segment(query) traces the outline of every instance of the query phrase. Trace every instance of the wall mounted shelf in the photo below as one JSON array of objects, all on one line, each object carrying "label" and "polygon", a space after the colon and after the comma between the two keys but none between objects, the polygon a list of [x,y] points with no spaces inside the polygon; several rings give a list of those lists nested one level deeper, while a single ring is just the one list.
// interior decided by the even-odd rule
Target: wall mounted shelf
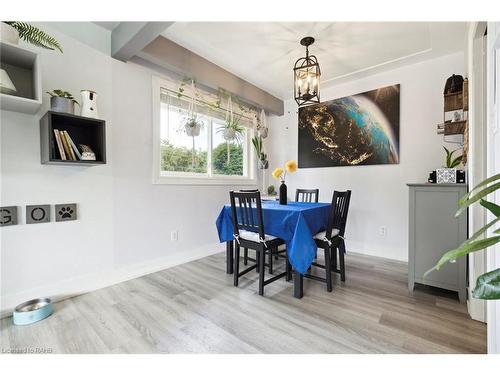
[{"label": "wall mounted shelf", "polygon": [[39,54],[20,46],[4,42],[0,42],[0,58],[1,68],[6,71],[17,90],[14,94],[10,94],[0,93],[0,108],[4,110],[30,114],[35,114],[39,109],[42,103],[42,90],[40,69],[40,59]]},{"label": "wall mounted shelf", "polygon": [[[48,111],[40,120],[41,164],[68,165],[75,165],[86,166],[106,164],[106,139],[105,120],[84,117],[70,114],[52,111]],[[54,129],[62,130],[66,130],[76,145],[84,144],[90,147],[96,155],[96,161],[82,160],[61,160],[57,144],[54,133]]]}]

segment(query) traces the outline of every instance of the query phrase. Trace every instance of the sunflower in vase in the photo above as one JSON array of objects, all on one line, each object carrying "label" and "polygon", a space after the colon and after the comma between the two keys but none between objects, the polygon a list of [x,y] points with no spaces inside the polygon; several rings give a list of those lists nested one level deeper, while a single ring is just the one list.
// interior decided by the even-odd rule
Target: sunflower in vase
[{"label": "sunflower in vase", "polygon": [[272,174],[273,178],[280,180],[281,184],[279,190],[279,203],[285,205],[287,204],[287,187],[285,181],[287,173],[293,173],[297,171],[297,162],[294,160],[290,160],[285,163],[285,168],[278,167],[274,170]]}]

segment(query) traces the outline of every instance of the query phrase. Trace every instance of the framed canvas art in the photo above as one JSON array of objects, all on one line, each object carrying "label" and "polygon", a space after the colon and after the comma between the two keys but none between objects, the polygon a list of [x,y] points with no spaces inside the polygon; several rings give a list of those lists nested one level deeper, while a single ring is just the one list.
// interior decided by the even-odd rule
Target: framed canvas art
[{"label": "framed canvas art", "polygon": [[377,89],[305,107],[299,108],[298,121],[298,163],[300,168],[347,166],[386,164],[399,164],[399,154],[400,84]]}]

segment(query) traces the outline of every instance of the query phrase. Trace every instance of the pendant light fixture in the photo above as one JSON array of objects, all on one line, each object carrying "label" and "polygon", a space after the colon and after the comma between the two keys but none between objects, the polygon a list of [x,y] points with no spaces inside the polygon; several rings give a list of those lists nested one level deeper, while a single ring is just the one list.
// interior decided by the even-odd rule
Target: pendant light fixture
[{"label": "pendant light fixture", "polygon": [[320,76],[321,74],[319,64],[317,58],[313,55],[309,55],[309,46],[313,44],[315,40],[313,37],[304,37],[300,42],[300,44],[306,47],[306,56],[299,59],[295,62],[294,69],[294,97],[299,107],[320,102]]}]

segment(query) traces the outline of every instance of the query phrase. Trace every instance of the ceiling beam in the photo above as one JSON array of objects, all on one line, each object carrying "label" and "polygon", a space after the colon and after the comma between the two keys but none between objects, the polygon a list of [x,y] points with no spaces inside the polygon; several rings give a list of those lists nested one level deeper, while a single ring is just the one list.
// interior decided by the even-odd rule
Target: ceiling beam
[{"label": "ceiling beam", "polygon": [[174,23],[172,22],[120,22],[120,24],[112,30],[111,37],[111,56],[122,61],[127,61],[140,51],[171,25]]},{"label": "ceiling beam", "polygon": [[282,100],[261,89],[189,50],[160,35],[136,54],[136,56],[176,73],[192,77],[204,85],[216,90],[222,88],[241,98],[247,102],[263,109],[267,112],[280,116],[284,114],[284,104]]}]

